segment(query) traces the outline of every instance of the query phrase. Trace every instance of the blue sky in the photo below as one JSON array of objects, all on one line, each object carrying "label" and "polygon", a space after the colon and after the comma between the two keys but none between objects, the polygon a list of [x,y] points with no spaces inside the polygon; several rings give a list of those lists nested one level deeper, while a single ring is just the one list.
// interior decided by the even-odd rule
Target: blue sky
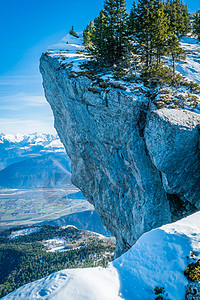
[{"label": "blue sky", "polygon": [[[91,19],[97,16],[99,11],[103,5],[103,1],[83,0],[61,0],[58,2],[50,0],[6,0],[0,0],[1,7],[0,14],[0,112],[0,132],[11,133],[19,132],[26,133],[38,131],[51,133],[54,132],[52,114],[48,104],[44,98],[41,82],[41,77],[38,69],[41,52],[67,34],[72,24],[74,25],[76,31],[81,31]],[[200,6],[200,0],[187,0],[188,7],[191,12],[195,12]],[[126,1],[128,10],[132,6],[132,0]]]}]

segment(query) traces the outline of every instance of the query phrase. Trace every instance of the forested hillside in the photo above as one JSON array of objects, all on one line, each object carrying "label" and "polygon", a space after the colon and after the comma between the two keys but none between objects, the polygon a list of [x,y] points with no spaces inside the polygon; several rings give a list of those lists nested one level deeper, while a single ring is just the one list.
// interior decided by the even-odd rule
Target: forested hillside
[{"label": "forested hillside", "polygon": [[106,267],[107,263],[113,259],[115,245],[112,241],[101,235],[88,231],[80,230],[73,226],[59,227],[57,226],[46,225],[42,226],[23,228],[12,228],[12,229],[0,232],[0,297],[4,296],[23,285],[36,280],[63,269],[68,268],[80,268],[101,266]]}]

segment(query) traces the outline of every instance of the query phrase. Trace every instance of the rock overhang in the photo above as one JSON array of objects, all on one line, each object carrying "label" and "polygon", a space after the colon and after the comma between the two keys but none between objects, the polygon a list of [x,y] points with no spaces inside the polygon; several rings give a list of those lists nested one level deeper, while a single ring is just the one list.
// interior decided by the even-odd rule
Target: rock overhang
[{"label": "rock overhang", "polygon": [[136,93],[131,93],[114,86],[107,89],[98,87],[97,93],[94,89],[94,81],[82,73],[78,76],[70,76],[71,68],[60,68],[60,61],[54,57],[43,54],[40,65],[46,97],[52,108],[55,119],[55,127],[72,161],[72,182],[81,189],[88,200],[94,205],[104,224],[117,238],[117,256],[130,248],[143,233],[151,229],[181,218],[198,210],[200,201],[200,174],[199,133],[200,115],[189,111],[178,109],[156,109],[144,92]]}]

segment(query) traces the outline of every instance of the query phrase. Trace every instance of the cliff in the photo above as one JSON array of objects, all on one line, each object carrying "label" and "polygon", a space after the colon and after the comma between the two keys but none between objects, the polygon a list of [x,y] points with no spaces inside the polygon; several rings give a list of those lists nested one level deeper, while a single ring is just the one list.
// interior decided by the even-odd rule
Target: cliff
[{"label": "cliff", "polygon": [[43,83],[46,97],[53,111],[55,120],[55,127],[61,140],[64,145],[71,160],[72,174],[72,183],[82,190],[85,197],[93,204],[103,223],[115,236],[117,240],[116,257],[129,249],[143,233],[167,223],[180,219],[198,210],[200,205],[200,115],[186,110],[165,108],[157,109],[152,105],[141,89],[137,89],[130,91],[125,91],[118,85],[113,85],[106,89],[94,83],[94,79],[82,73],[75,75],[66,63],[63,68],[58,58],[47,53],[42,55],[40,67],[43,78]]}]

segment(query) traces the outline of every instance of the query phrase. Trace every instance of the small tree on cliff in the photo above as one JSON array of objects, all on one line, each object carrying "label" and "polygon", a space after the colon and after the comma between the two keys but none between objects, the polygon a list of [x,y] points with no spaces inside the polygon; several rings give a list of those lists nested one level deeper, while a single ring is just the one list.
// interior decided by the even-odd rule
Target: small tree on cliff
[{"label": "small tree on cliff", "polygon": [[92,53],[94,47],[93,40],[95,28],[94,26],[94,22],[92,20],[86,27],[84,31],[83,32],[83,36],[84,44],[86,48],[89,53]]},{"label": "small tree on cliff", "polygon": [[107,34],[108,30],[107,26],[107,22],[104,10],[101,10],[98,17],[94,19],[94,26],[95,30],[93,35],[92,38],[93,48],[92,52],[94,56],[95,56],[97,60],[101,65],[104,63],[109,63],[108,59],[109,53],[109,51],[107,43]]},{"label": "small tree on cliff", "polygon": [[132,5],[132,6],[128,19],[128,33],[130,36],[135,34],[137,25],[137,14],[136,10],[137,8],[135,0]]},{"label": "small tree on cliff", "polygon": [[104,7],[105,14],[107,22],[107,45],[109,50],[109,54],[108,58],[111,65],[113,65],[118,62],[126,56],[128,39],[127,25],[128,15],[126,11],[126,7],[125,0],[106,0]]},{"label": "small tree on cliff", "polygon": [[78,34],[75,32],[73,24],[72,27],[70,31],[69,30],[69,34],[77,38],[79,38]]}]

